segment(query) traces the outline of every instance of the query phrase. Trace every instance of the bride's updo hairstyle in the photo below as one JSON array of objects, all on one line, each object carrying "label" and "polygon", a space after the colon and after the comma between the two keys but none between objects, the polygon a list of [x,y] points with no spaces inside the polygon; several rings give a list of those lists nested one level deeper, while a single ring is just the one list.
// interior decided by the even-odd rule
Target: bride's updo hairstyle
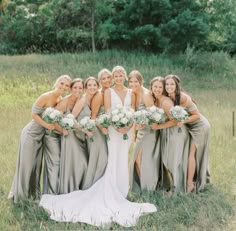
[{"label": "bride's updo hairstyle", "polygon": [[112,70],[112,77],[114,74],[114,72],[118,72],[122,73],[125,77],[125,80],[127,80],[127,74],[125,69],[121,66],[115,66]]}]

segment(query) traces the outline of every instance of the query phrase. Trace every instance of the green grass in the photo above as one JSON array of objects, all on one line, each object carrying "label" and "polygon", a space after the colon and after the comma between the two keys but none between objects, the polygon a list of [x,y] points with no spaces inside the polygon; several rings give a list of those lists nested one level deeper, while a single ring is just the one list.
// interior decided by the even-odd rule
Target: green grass
[{"label": "green grass", "polygon": [[[168,199],[159,192],[140,195],[133,194],[129,195],[130,200],[139,201],[148,201],[156,204],[159,209],[158,213],[142,217],[136,227],[129,229],[137,230],[233,230],[232,222],[236,220],[234,211],[236,207],[235,195],[236,181],[235,177],[236,163],[235,153],[236,147],[236,137],[232,137],[232,111],[236,111],[235,105],[236,93],[235,89],[236,83],[235,73],[236,75],[235,61],[222,54],[196,54],[191,62],[188,54],[170,57],[160,55],[111,51],[106,51],[98,53],[39,55],[34,54],[23,56],[0,56],[0,139],[0,230],[91,230],[99,229],[85,224],[59,223],[51,221],[45,211],[38,207],[37,203],[29,201],[22,204],[15,205],[6,199],[10,188],[15,169],[17,149],[21,130],[29,121],[32,102],[42,93],[50,89],[54,81],[59,75],[67,73],[73,77],[87,78],[90,74],[96,77],[99,70],[104,67],[111,69],[116,65],[123,65],[128,72],[135,68],[141,71],[145,79],[145,83],[147,87],[151,78],[158,75],[164,76],[170,73],[174,73],[180,76],[185,90],[190,93],[197,102],[200,110],[209,120],[211,127],[210,160],[210,168],[212,183],[201,193],[196,195],[192,194],[188,196],[181,194]],[[126,230],[114,223],[109,229],[118,230]]]}]

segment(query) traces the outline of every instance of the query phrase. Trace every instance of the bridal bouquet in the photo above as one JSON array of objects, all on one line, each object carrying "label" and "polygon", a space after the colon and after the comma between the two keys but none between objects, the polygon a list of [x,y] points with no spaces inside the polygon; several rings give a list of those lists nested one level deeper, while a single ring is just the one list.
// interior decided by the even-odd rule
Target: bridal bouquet
[{"label": "bridal bouquet", "polygon": [[59,122],[59,124],[63,129],[68,130],[73,130],[75,127],[75,119],[73,115],[72,114],[68,114],[64,116]]},{"label": "bridal bouquet", "polygon": [[[105,113],[104,114],[100,114],[96,119],[96,121],[98,124],[99,125],[104,128],[108,128],[111,124],[111,116]],[[110,140],[109,134],[107,134],[105,135],[106,139],[106,140]]]},{"label": "bridal bouquet", "polygon": [[50,124],[57,123],[61,120],[62,116],[62,113],[59,111],[51,107],[47,107],[49,108],[46,108],[42,115],[42,119],[46,122]]},{"label": "bridal bouquet", "polygon": [[148,116],[148,112],[146,110],[142,109],[142,110],[135,111],[133,115],[133,120],[136,124],[141,125],[147,125],[149,121]]},{"label": "bridal bouquet", "polygon": [[172,118],[180,122],[188,119],[189,118],[189,114],[188,113],[183,107],[177,105],[175,106],[170,108],[170,114]]},{"label": "bridal bouquet", "polygon": [[[170,114],[172,118],[180,122],[187,120],[189,118],[189,114],[188,113],[183,107],[177,105],[175,106],[170,108]],[[181,128],[180,129],[179,127],[178,132],[181,132]]]},{"label": "bridal bouquet", "polygon": [[[91,117],[87,116],[85,117],[79,121],[79,126],[82,130],[82,131],[86,132],[86,131],[90,132],[94,132],[96,128],[96,125],[95,120],[90,119],[90,118]],[[88,138],[90,139],[91,143],[92,142],[94,141],[92,136]]]},{"label": "bridal bouquet", "polygon": [[[121,106],[123,105],[118,104],[111,112],[111,121],[112,125],[116,128],[125,128],[131,126],[133,122],[133,116],[134,112],[132,108]],[[127,134],[123,134],[123,139],[126,140],[128,139],[128,135]]]},{"label": "bridal bouquet", "polygon": [[164,123],[167,119],[167,117],[163,109],[159,108],[155,106],[151,106],[153,107],[148,108],[148,113],[149,125],[153,123],[155,123],[159,124]]}]

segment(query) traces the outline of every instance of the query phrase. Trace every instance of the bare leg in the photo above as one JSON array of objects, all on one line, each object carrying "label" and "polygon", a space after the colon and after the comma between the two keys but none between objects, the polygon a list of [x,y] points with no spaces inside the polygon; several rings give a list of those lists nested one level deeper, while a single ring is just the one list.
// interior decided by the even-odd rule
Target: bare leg
[{"label": "bare leg", "polygon": [[174,183],[172,175],[167,169],[164,165],[164,170],[168,178],[170,184],[170,188],[167,193],[166,196],[170,198],[172,195],[174,191]]},{"label": "bare leg", "polygon": [[140,151],[138,153],[137,157],[135,161],[135,165],[136,171],[139,177],[140,177],[141,171],[140,173],[141,165],[142,152],[141,148]]},{"label": "bare leg", "polygon": [[196,148],[195,144],[192,144],[190,148],[190,151],[188,161],[188,165],[187,182],[187,193],[192,192],[190,191],[194,190],[195,186],[193,182],[193,178],[195,173],[196,166],[196,162],[195,158]]}]

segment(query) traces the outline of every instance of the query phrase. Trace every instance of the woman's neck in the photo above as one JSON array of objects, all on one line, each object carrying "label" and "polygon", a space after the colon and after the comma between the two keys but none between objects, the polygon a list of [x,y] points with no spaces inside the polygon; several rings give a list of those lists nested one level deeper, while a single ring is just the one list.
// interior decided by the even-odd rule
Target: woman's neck
[{"label": "woman's neck", "polygon": [[114,87],[117,91],[121,91],[125,89],[126,87],[122,84],[123,85],[119,84],[121,85],[115,85]]}]

